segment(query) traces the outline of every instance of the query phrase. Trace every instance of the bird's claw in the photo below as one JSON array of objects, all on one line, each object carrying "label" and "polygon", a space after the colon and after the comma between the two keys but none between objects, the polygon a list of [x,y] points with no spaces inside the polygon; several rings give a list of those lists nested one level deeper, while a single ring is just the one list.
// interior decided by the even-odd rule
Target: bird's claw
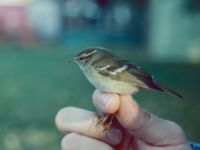
[{"label": "bird's claw", "polygon": [[114,117],[114,115],[105,115],[107,116],[100,117],[97,121],[96,126],[103,126],[104,127],[103,132],[106,132],[111,128],[113,119]]}]

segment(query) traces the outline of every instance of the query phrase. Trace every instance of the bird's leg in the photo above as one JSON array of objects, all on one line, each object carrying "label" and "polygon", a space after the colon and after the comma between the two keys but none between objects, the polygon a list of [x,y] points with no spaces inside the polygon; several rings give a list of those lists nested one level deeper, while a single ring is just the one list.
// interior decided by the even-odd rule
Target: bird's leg
[{"label": "bird's leg", "polygon": [[110,114],[112,115],[107,115],[99,118],[97,122],[96,126],[102,125],[104,127],[103,132],[104,132],[108,131],[111,127],[113,120],[115,116],[115,114]]},{"label": "bird's leg", "polygon": [[114,114],[110,115],[109,118],[108,123],[104,125],[104,129],[103,132],[106,132],[111,128],[113,120],[115,116]]},{"label": "bird's leg", "polygon": [[109,117],[109,115],[107,115],[105,116],[98,117],[100,118],[97,120],[96,126],[100,125],[104,125]]}]

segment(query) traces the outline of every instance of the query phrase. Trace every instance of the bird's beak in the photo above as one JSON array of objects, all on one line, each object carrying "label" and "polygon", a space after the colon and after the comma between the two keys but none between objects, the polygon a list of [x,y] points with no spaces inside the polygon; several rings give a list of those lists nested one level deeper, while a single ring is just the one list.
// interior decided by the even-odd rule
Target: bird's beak
[{"label": "bird's beak", "polygon": [[70,60],[67,61],[70,63],[75,63],[76,62],[74,58]]}]

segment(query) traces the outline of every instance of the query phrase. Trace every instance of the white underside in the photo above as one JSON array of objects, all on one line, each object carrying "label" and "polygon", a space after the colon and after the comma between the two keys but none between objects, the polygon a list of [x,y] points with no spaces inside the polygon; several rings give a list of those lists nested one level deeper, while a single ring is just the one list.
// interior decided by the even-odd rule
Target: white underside
[{"label": "white underside", "polygon": [[122,81],[113,80],[110,78],[102,75],[93,70],[87,70],[87,71],[85,70],[84,72],[87,78],[96,88],[106,92],[112,92],[122,94],[130,94],[134,93],[138,91],[138,88],[133,86],[132,84],[122,82]]}]

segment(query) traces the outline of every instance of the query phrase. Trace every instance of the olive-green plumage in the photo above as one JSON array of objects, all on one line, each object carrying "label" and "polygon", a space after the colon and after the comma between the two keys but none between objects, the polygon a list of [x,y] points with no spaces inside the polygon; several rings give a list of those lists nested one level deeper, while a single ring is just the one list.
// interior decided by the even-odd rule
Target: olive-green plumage
[{"label": "olive-green plumage", "polygon": [[75,56],[74,60],[80,67],[90,82],[98,89],[102,90],[102,91],[118,93],[123,94],[131,94],[136,92],[141,89],[151,89],[163,92],[167,91],[168,92],[180,98],[184,98],[181,95],[174,91],[155,82],[152,76],[149,74],[144,70],[125,59],[119,57],[110,52],[104,48],[100,48],[96,47],[98,48],[89,48],[85,49]]}]

